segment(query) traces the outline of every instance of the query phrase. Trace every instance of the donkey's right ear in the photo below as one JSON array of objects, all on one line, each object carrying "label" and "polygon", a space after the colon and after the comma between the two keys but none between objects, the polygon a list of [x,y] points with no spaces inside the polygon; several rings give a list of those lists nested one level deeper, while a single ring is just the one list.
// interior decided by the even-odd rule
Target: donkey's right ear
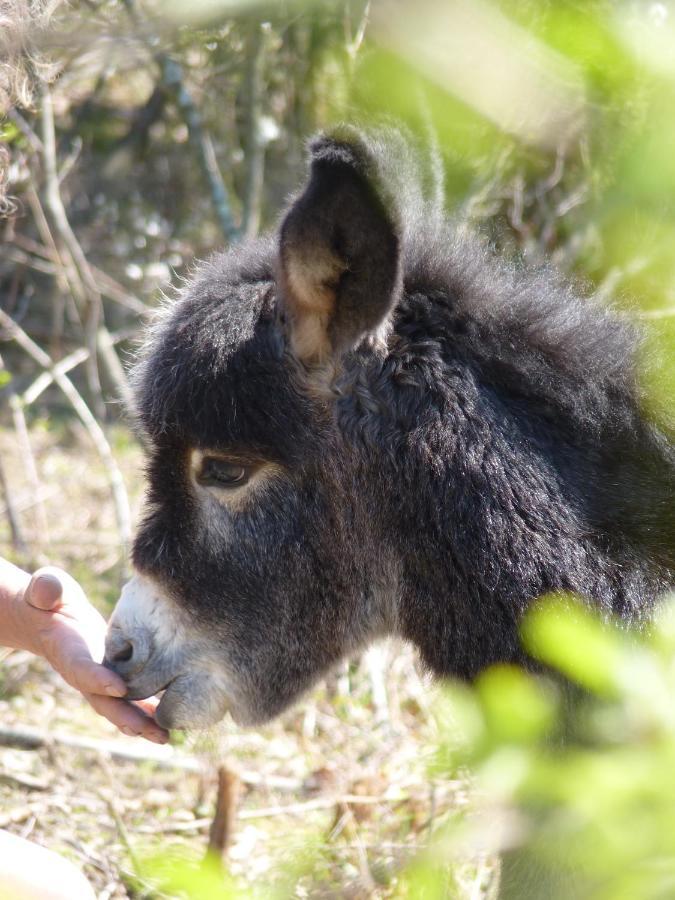
[{"label": "donkey's right ear", "polygon": [[296,356],[307,365],[319,364],[357,346],[383,326],[396,303],[401,289],[401,230],[396,212],[378,173],[378,160],[366,141],[351,129],[342,128],[339,132],[316,139],[312,144],[310,176],[304,191],[291,206],[280,227],[279,274],[282,305],[291,347]]}]

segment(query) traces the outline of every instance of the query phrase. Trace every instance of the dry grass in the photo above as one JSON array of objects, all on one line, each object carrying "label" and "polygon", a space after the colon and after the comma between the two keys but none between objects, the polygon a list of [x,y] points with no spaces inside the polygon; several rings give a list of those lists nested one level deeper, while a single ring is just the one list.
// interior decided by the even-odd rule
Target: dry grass
[{"label": "dry grass", "polygon": [[[164,896],[146,883],[146,859],[175,852],[197,861],[204,855],[215,799],[217,765],[224,764],[244,779],[227,866],[231,873],[253,887],[276,887],[282,897],[388,897],[397,895],[399,872],[427,840],[444,814],[467,803],[462,782],[430,780],[427,767],[434,730],[429,712],[432,690],[419,676],[411,649],[389,643],[372,658],[353,661],[284,717],[259,731],[240,731],[228,719],[209,733],[173,736],[179,752],[199,760],[200,772],[188,772],[145,762],[124,762],[99,753],[54,744],[39,750],[0,749],[0,825],[68,856],[82,866],[101,898]],[[32,553],[68,567],[83,580],[93,601],[106,611],[116,594],[123,562],[116,543],[114,518],[105,477],[84,436],[70,426],[58,429],[38,421],[30,429],[40,485],[32,485],[12,431],[0,431],[0,451]],[[0,720],[6,728],[38,727],[48,732],[101,738],[119,749],[139,744],[118,734],[39,660],[14,652],[0,664]],[[117,457],[124,470],[134,509],[138,509],[141,492],[141,454],[124,430],[114,436]],[[466,883],[459,896],[483,896],[475,864],[457,870]],[[375,700],[380,675],[386,703]],[[2,542],[6,547],[10,532],[3,522]],[[38,529],[47,519],[48,541]]]},{"label": "dry grass", "polygon": [[[391,720],[374,728],[366,680],[357,667],[346,691],[330,700],[325,685],[293,712],[260,732],[241,732],[229,721],[207,734],[176,736],[184,751],[202,762],[203,774],[161,768],[151,762],[119,762],[103,755],[56,745],[35,751],[0,748],[0,824],[78,861],[102,897],[139,896],[135,867],[149,856],[177,852],[196,861],[203,855],[213,808],[217,765],[223,763],[246,779],[260,778],[259,785],[244,784],[228,860],[229,871],[253,886],[287,883],[289,863],[301,874],[293,881],[293,896],[389,897],[395,888],[397,871],[428,838],[434,817],[463,800],[462,784],[431,782],[426,775],[423,737],[426,729],[422,712],[408,688],[413,673],[409,654],[397,655],[388,673],[393,696],[406,683],[406,695],[397,697]],[[130,746],[130,740],[117,734],[38,661],[16,652],[2,664],[4,677],[0,713],[5,728],[35,726],[50,732],[105,737],[112,747]]]}]

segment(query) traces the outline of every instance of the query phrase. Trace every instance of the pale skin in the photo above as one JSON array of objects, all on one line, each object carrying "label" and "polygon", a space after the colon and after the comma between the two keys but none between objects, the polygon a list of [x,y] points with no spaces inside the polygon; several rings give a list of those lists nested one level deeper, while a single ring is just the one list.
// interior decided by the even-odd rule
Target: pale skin
[{"label": "pale skin", "polygon": [[126,686],[121,678],[100,664],[103,657],[106,625],[104,619],[89,602],[79,584],[65,572],[55,567],[43,567],[31,575],[0,558],[0,645],[28,651],[47,660],[51,667],[83,695],[95,711],[106,718],[125,734],[141,736],[156,743],[166,743],[169,734],[154,721],[153,716],[157,701],[153,699],[132,702],[125,700]]}]

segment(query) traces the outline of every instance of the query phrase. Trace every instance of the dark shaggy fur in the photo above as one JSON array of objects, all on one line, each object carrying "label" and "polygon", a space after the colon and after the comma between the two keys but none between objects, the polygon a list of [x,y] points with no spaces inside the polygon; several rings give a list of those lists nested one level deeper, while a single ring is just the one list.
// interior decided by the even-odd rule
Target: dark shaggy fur
[{"label": "dark shaggy fur", "polygon": [[[133,562],[187,610],[212,647],[226,658],[246,702],[241,718],[256,722],[279,712],[341,657],[382,633],[397,633],[417,644],[427,665],[438,674],[471,677],[497,661],[525,661],[518,634],[520,617],[536,597],[553,590],[571,591],[633,623],[648,616],[658,596],[675,583],[675,453],[669,440],[641,414],[636,372],[636,333],[629,322],[580,294],[551,270],[534,271],[501,263],[475,240],[459,235],[424,196],[414,152],[398,135],[363,136],[345,128],[314,143],[309,187],[291,204],[280,232],[206,261],[152,334],[136,374],[139,420],[150,439],[149,512],[136,538]],[[187,469],[189,448],[274,465],[278,475],[235,510],[213,501],[207,511]]]}]

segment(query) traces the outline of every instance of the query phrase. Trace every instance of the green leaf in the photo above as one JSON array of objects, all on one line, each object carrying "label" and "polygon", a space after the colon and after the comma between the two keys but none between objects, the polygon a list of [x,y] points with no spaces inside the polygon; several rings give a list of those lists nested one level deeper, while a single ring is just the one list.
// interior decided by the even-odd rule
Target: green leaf
[{"label": "green leaf", "polygon": [[546,693],[544,684],[516,667],[503,665],[493,667],[481,675],[477,683],[477,692],[481,701],[490,738],[495,741],[508,742],[527,742],[539,737],[553,724],[555,717],[555,705],[551,696]]},{"label": "green leaf", "polygon": [[617,633],[609,624],[601,621],[571,595],[551,595],[538,602],[525,618],[522,628],[523,641],[527,650],[538,660],[554,668],[583,687],[600,694],[615,694],[617,686],[617,675],[622,659],[622,646]]},{"label": "green leaf", "polygon": [[143,876],[159,883],[162,891],[181,894],[192,900],[248,900],[254,896],[253,892],[239,885],[233,878],[223,871],[222,866],[216,859],[207,858],[199,867],[183,858],[158,854],[147,859],[143,866]]}]

